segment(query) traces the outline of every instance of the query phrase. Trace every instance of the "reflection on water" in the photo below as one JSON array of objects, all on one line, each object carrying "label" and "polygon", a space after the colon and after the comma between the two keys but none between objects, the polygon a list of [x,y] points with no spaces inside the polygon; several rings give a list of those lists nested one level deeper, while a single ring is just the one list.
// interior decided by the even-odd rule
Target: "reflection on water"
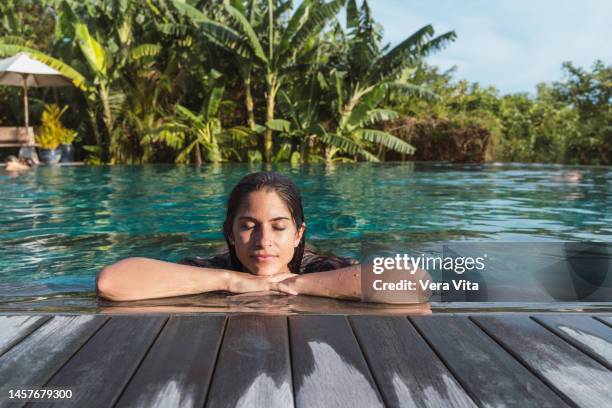
[{"label": "reflection on water", "polygon": [[4,311],[21,312],[32,311],[62,313],[77,312],[100,313],[196,313],[200,312],[217,313],[297,314],[319,313],[336,314],[430,314],[430,304],[400,305],[385,305],[307,296],[289,296],[272,292],[234,295],[216,292],[198,295],[124,302],[113,302],[95,298],[95,292],[84,296],[78,293],[54,296],[46,298],[25,298],[13,299],[0,306]]},{"label": "reflection on water", "polygon": [[107,313],[111,314],[122,313],[246,313],[269,314],[347,314],[398,315],[418,315],[434,313],[510,312],[571,312],[608,313],[612,312],[612,303],[577,303],[536,303],[514,302],[467,303],[451,302],[441,303],[435,302],[409,305],[393,304],[381,304],[350,301],[308,296],[290,296],[279,294],[253,294],[231,295],[220,293],[208,293],[199,295],[125,302],[113,302],[95,298],[95,293],[56,294],[48,297],[25,297],[9,299],[0,303],[0,310],[8,312],[69,313]]},{"label": "reflection on water", "polygon": [[[92,296],[95,274],[104,266],[129,256],[143,256],[171,261],[194,255],[207,256],[223,248],[221,228],[226,197],[233,185],[246,173],[259,170],[262,166],[230,164],[200,168],[170,165],[95,167],[40,167],[15,178],[0,170],[0,310],[19,308],[96,309]],[[540,165],[468,165],[389,163],[383,164],[309,165],[295,168],[283,165],[265,167],[289,174],[302,190],[308,227],[307,240],[321,250],[358,258],[364,238],[375,241],[433,242],[450,241],[612,241],[612,169],[607,167]],[[308,304],[296,304],[294,300],[277,300],[275,307],[291,310],[310,309]],[[260,308],[261,299],[250,303],[241,299],[237,305],[216,302],[224,307]],[[349,308],[371,308],[360,303]]]}]

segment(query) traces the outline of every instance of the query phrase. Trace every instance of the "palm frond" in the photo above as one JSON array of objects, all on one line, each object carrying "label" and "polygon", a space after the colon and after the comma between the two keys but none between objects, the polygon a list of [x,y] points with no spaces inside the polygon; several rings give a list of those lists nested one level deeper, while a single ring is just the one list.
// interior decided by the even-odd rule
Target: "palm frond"
[{"label": "palm frond", "polygon": [[215,43],[217,45],[246,59],[250,59],[254,56],[253,51],[249,46],[245,44],[241,35],[234,30],[222,24],[210,20],[201,22],[199,25],[204,31]]},{"label": "palm frond", "polygon": [[395,111],[387,109],[372,109],[367,112],[366,118],[360,125],[370,124],[374,124],[382,121],[386,121],[396,119],[400,116]]},{"label": "palm frond", "polygon": [[291,38],[289,48],[281,50],[280,54],[276,63],[280,63],[283,58],[285,58],[293,52],[302,49],[305,43],[310,39],[312,35],[317,34],[325,25],[329,20],[336,16],[344,4],[346,0],[335,0],[312,8],[308,14],[307,18]]},{"label": "palm frond", "polygon": [[197,127],[203,127],[204,123],[201,117],[193,113],[192,111],[185,107],[179,104],[178,103],[175,107],[176,112],[181,116],[191,123],[192,126]]},{"label": "palm frond", "polygon": [[235,23],[239,25],[241,31],[244,35],[255,56],[265,63],[268,61],[258,37],[253,28],[243,13],[244,13],[228,4],[224,4],[225,10],[234,21]]},{"label": "palm frond", "polygon": [[356,154],[360,152],[362,148],[358,143],[351,139],[345,136],[334,133],[326,133],[319,135],[319,139],[324,143],[329,145],[334,146],[347,153]]},{"label": "palm frond", "polygon": [[373,67],[373,71],[369,75],[372,81],[381,81],[393,77],[410,64],[418,60],[421,56],[421,47],[434,35],[434,28],[430,25],[426,25],[411,35],[380,58]]},{"label": "palm frond", "polygon": [[356,4],[356,0],[348,0],[346,8],[346,26],[348,30],[358,27],[359,23],[359,12]]},{"label": "palm frond", "polygon": [[303,0],[295,11],[289,20],[282,34],[280,41],[280,48],[281,52],[289,48],[291,38],[297,31],[308,17],[311,10],[312,4],[312,0]]},{"label": "palm frond", "polygon": [[135,60],[139,60],[145,57],[154,57],[158,56],[161,50],[161,45],[157,44],[142,44],[130,50],[130,59]]},{"label": "palm frond", "polygon": [[126,100],[126,96],[122,91],[114,90],[109,93],[108,99],[109,107],[113,116],[120,115],[124,110],[124,105]]},{"label": "palm frond", "polygon": [[223,86],[219,86],[213,88],[209,96],[206,111],[206,118],[209,120],[214,117],[217,113],[222,100],[225,89]]},{"label": "palm frond", "polygon": [[266,124],[267,127],[275,131],[285,132],[289,132],[290,130],[291,124],[289,121],[281,119],[275,119],[268,121]]},{"label": "palm frond", "polygon": [[369,141],[377,144],[381,144],[386,147],[397,152],[407,154],[413,154],[416,150],[413,146],[389,133],[383,131],[372,129],[357,129],[354,133],[363,140]]},{"label": "palm frond", "polygon": [[210,21],[207,15],[183,0],[172,0],[172,4],[179,13],[181,15],[187,18],[194,23],[197,23],[205,21]]},{"label": "palm frond", "polygon": [[81,51],[88,63],[91,69],[99,76],[106,77],[107,73],[107,63],[106,52],[100,43],[90,35],[89,31],[86,24],[80,22],[75,24],[75,35]]},{"label": "palm frond", "polygon": [[388,90],[409,97],[413,96],[422,99],[426,100],[437,101],[442,100],[440,96],[423,85],[418,85],[393,82],[384,84],[384,87]]}]

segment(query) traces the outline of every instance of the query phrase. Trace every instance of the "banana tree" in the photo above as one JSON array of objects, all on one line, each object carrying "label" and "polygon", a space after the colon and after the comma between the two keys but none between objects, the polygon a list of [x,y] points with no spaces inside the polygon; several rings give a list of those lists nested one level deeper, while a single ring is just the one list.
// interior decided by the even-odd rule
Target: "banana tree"
[{"label": "banana tree", "polygon": [[347,73],[343,77],[343,85],[344,102],[342,108],[343,114],[348,114],[359,103],[360,99],[382,87],[387,91],[401,92],[410,95],[416,94],[421,97],[436,97],[425,88],[410,84],[406,79],[406,71],[415,69],[422,59],[430,54],[443,48],[456,39],[456,34],[452,31],[436,36],[432,25],[426,25],[418,30],[394,47],[388,50],[389,46],[381,47],[382,29],[373,19],[367,0],[363,1],[361,8],[357,9],[356,0],[348,0],[346,25],[349,29],[348,35],[344,36],[344,47],[347,51],[339,56],[338,70]]},{"label": "banana tree", "polygon": [[396,118],[398,114],[388,109],[381,109],[385,96],[392,92],[407,95],[417,95],[423,98],[436,98],[435,94],[421,86],[415,86],[409,82],[410,74],[424,57],[441,48],[456,38],[455,33],[451,31],[435,37],[433,27],[428,24],[391,49],[387,46],[381,48],[382,28],[373,20],[368,2],[364,0],[361,7],[357,7],[356,0],[348,0],[346,25],[349,33],[340,32],[335,49],[339,50],[331,60],[335,61],[326,73],[331,80],[327,87],[329,91],[327,97],[334,111],[335,131],[327,133],[320,139],[327,144],[326,153],[326,160],[333,160],[338,153],[343,151],[363,156],[366,160],[377,161],[378,157],[367,150],[366,145],[378,146],[380,153],[385,148],[411,155],[415,150],[412,146],[388,133],[370,127],[378,122]]},{"label": "banana tree", "polygon": [[[176,159],[176,163],[189,163],[193,154],[196,166],[201,166],[203,161],[217,163],[227,159],[229,155],[235,155],[239,161],[241,158],[234,146],[249,139],[252,133],[248,127],[240,126],[224,129],[219,118],[219,109],[221,105],[224,92],[224,86],[215,85],[210,87],[211,90],[207,96],[200,112],[195,112],[179,104],[175,105],[175,116],[162,125],[152,130],[146,138],[149,142],[161,142],[180,151]],[[213,72],[210,79],[204,81],[210,85],[221,75]]]},{"label": "banana tree", "polygon": [[[372,147],[379,147],[379,154],[385,148],[405,154],[414,154],[415,148],[406,142],[388,133],[372,127],[380,122],[395,119],[399,116],[394,110],[378,108],[385,95],[385,88],[378,87],[354,103],[350,110],[346,110],[341,103],[341,95],[336,106],[339,106],[338,115],[339,119],[335,131],[322,135],[321,140],[328,145],[325,150],[326,161],[333,161],[337,153],[346,152],[361,156],[368,161],[379,161],[379,157],[370,151]],[[334,71],[335,89],[340,92],[343,81],[340,73]]]},{"label": "banana tree", "polygon": [[[59,50],[72,59],[70,63],[80,71],[87,80],[86,94],[92,126],[97,135],[97,144],[104,161],[109,160],[113,163],[122,161],[123,152],[120,146],[121,132],[115,125],[115,115],[122,110],[125,96],[119,89],[118,83],[124,80],[123,69],[145,57],[157,56],[162,48],[158,44],[153,43],[135,44],[133,34],[133,25],[138,5],[134,2],[107,2],[82,4],[75,1],[62,0],[58,2],[58,16],[55,35],[59,44],[74,43],[78,45],[77,52],[71,49]],[[97,114],[100,110],[102,114],[103,133],[97,131]],[[95,27],[95,34],[90,31],[89,27]]]},{"label": "banana tree", "polygon": [[238,56],[252,62],[253,66],[265,79],[265,122],[266,126],[263,138],[262,154],[266,162],[271,161],[274,142],[272,124],[275,118],[276,97],[283,83],[293,71],[302,54],[309,50],[314,38],[323,28],[328,21],[336,15],[347,0],[334,0],[326,3],[316,0],[304,0],[284,24],[278,16],[291,8],[291,1],[284,1],[279,4],[272,0],[268,0],[263,5],[267,17],[262,24],[266,31],[254,29],[252,20],[247,19],[240,1],[224,1],[221,6],[227,18],[227,23],[214,21],[195,8],[179,0],[174,0],[174,5],[192,19],[217,45]]}]

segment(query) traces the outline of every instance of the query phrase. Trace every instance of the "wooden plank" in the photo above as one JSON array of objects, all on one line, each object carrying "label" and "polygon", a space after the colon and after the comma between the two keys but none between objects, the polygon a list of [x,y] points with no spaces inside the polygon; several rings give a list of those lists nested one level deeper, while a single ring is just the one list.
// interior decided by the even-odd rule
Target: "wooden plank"
[{"label": "wooden plank", "polygon": [[606,324],[611,327],[612,327],[612,316],[594,316],[594,318]]},{"label": "wooden plank", "polygon": [[302,316],[289,316],[292,363],[296,406],[301,407],[372,407],[383,406],[383,401],[347,320],[344,316]]},{"label": "wooden plank", "polygon": [[224,316],[179,316],[169,320],[120,398],[117,407],[203,407],[215,363],[225,321]]},{"label": "wooden plank", "polygon": [[33,143],[34,141],[34,131],[32,126],[28,127],[29,132],[27,134],[25,127],[0,127],[0,143],[4,148],[8,145],[15,144],[19,145]]},{"label": "wooden plank", "polygon": [[0,316],[0,356],[35,330],[50,319],[50,317],[44,316]]},{"label": "wooden plank", "polygon": [[274,407],[285,408],[293,406],[293,399],[287,324],[285,316],[264,316],[242,315],[229,318],[207,400],[206,407]]},{"label": "wooden plank", "polygon": [[434,349],[464,388],[479,406],[549,407],[559,407],[566,406],[564,401],[527,369],[516,360],[465,316],[439,315],[438,316],[416,317],[410,318],[420,332]]},{"label": "wooden plank", "polygon": [[503,317],[489,316],[476,316],[472,318],[478,325],[501,344],[526,366],[567,399],[582,407],[595,407],[612,406],[612,395],[610,391],[612,383],[612,373],[598,362],[592,359],[534,321],[527,316],[512,315]]},{"label": "wooden plank", "polygon": [[72,358],[48,383],[46,387],[62,389],[72,389],[73,395],[70,400],[58,400],[52,405],[82,407],[108,407],[114,404],[168,318],[153,316],[118,316],[110,319]]},{"label": "wooden plank", "polygon": [[594,319],[590,316],[582,315],[559,315],[555,316],[543,315],[541,316],[534,316],[534,319],[565,340],[592,357],[608,368],[612,370],[612,328]]},{"label": "wooden plank", "polygon": [[0,406],[7,404],[8,390],[25,387],[32,388],[43,386],[46,382],[88,339],[107,319],[106,317],[87,315],[79,316],[56,316],[0,357]]},{"label": "wooden plank", "polygon": [[351,316],[350,320],[369,366],[384,398],[385,405],[392,407],[410,406],[429,407],[451,406],[456,407],[477,407],[472,400],[408,320],[404,317],[378,316]]}]

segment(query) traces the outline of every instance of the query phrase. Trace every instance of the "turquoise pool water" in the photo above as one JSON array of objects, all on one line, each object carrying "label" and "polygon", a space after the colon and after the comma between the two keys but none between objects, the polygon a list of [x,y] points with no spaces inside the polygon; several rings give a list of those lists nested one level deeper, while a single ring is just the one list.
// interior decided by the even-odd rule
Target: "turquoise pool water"
[{"label": "turquoise pool water", "polygon": [[[63,310],[95,307],[94,276],[102,267],[128,256],[142,256],[173,261],[192,255],[206,256],[222,248],[223,240],[220,228],[224,217],[226,196],[237,181],[248,172],[260,170],[261,166],[228,164],[198,168],[184,166],[162,165],[98,167],[75,166],[43,167],[15,176],[0,168],[0,309],[34,308],[51,304]],[[392,163],[376,164],[311,165],[295,168],[282,164],[270,168],[289,174],[302,190],[308,228],[307,239],[321,250],[359,258],[362,239],[385,241],[390,238],[412,242],[470,240],[493,241],[589,241],[612,242],[612,167],[577,167],[546,165],[469,165]]]}]

